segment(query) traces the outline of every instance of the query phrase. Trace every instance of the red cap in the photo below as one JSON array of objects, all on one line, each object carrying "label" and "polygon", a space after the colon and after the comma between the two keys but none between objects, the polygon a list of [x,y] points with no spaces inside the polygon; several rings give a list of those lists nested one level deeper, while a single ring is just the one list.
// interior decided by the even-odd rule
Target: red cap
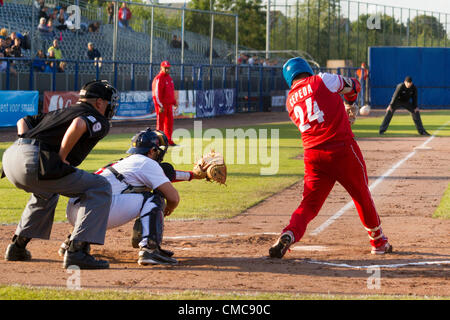
[{"label": "red cap", "polygon": [[163,67],[171,67],[170,63],[168,62],[170,61],[162,61],[160,66]]}]

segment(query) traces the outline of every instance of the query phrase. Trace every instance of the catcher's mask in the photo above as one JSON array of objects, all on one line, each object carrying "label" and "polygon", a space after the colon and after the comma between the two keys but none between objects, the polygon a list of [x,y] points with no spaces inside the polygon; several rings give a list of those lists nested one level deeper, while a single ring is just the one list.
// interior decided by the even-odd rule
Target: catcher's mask
[{"label": "catcher's mask", "polygon": [[168,140],[166,136],[162,131],[158,130],[151,130],[149,127],[146,131],[142,131],[135,135],[132,139],[131,147],[127,151],[128,154],[141,154],[146,155],[151,149],[156,150],[158,154],[155,160],[160,163],[163,159],[168,147]]},{"label": "catcher's mask", "polygon": [[302,73],[309,73],[310,75],[314,75],[314,73],[311,67],[308,63],[307,61],[300,57],[295,57],[297,58],[292,58],[287,61],[283,66],[282,70],[283,74],[283,76],[289,87],[290,88],[292,84],[292,83],[296,76]]},{"label": "catcher's mask", "polygon": [[105,117],[110,120],[115,115],[118,105],[119,97],[116,89],[106,80],[94,80],[85,84],[80,91],[79,96],[86,99],[95,98],[99,98],[109,102],[106,109],[105,113]]}]

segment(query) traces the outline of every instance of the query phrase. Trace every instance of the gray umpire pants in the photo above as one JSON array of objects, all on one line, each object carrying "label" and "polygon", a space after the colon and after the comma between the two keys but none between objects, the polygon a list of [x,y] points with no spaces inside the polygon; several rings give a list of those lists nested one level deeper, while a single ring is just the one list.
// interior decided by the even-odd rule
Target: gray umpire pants
[{"label": "gray umpire pants", "polygon": [[38,180],[39,156],[39,147],[31,144],[22,144],[18,140],[4,152],[2,162],[4,172],[9,181],[19,188],[32,194],[23,212],[15,233],[16,235],[31,238],[49,239],[53,223],[55,210],[60,195],[80,198],[80,205],[71,239],[97,244],[104,244],[106,229],[111,201],[111,186],[105,178],[79,169],[72,173],[59,179],[51,180]]}]

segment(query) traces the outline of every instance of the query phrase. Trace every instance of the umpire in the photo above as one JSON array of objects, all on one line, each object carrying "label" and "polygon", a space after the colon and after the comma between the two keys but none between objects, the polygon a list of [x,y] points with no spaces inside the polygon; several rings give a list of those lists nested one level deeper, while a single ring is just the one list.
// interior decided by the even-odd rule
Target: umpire
[{"label": "umpire", "polygon": [[117,107],[118,96],[116,89],[105,80],[88,82],[81,88],[79,101],[70,107],[45,114],[24,117],[17,122],[18,139],[3,154],[3,170],[5,175],[16,187],[32,194],[23,212],[11,243],[6,250],[5,259],[11,261],[26,261],[31,259],[31,254],[26,248],[27,243],[33,238],[49,239],[53,222],[55,209],[60,195],[80,198],[80,206],[73,232],[70,239],[70,246],[64,257],[63,267],[67,268],[72,265],[76,265],[81,269],[102,269],[109,268],[109,261],[97,260],[90,253],[90,243],[103,244],[105,236],[111,199],[111,187],[105,178],[76,168],[88,155],[97,143],[108,134],[110,127],[109,121],[113,116]]},{"label": "umpire", "polygon": [[409,111],[415,124],[417,130],[420,135],[430,136],[430,135],[424,128],[422,123],[420,114],[419,109],[417,105],[417,89],[415,85],[414,85],[410,76],[407,76],[403,82],[398,84],[388,107],[383,121],[379,129],[379,134],[383,134],[387,130],[394,113],[398,108],[403,107]]}]

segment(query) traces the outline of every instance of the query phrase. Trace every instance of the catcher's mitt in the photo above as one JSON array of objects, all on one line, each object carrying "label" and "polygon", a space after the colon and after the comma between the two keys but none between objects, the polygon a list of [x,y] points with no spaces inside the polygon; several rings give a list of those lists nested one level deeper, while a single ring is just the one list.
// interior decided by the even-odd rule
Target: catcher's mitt
[{"label": "catcher's mitt", "polygon": [[357,105],[355,104],[350,105],[350,104],[345,103],[345,108],[349,118],[350,123],[352,126],[354,122],[355,122],[357,114],[359,109]]},{"label": "catcher's mitt", "polygon": [[208,181],[213,181],[217,182],[221,184],[225,184],[227,176],[227,170],[225,162],[222,154],[212,151],[200,159],[199,159],[194,166],[193,171],[195,178],[200,179],[205,179]]}]

